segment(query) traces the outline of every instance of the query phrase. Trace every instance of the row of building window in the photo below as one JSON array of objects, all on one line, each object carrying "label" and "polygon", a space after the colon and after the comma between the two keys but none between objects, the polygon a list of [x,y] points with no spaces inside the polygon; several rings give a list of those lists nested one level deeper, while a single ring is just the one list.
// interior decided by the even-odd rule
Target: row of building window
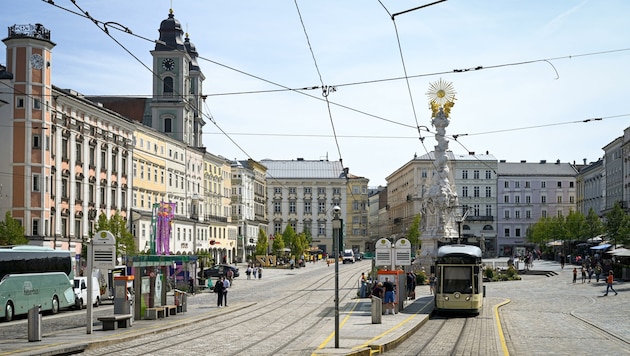
[{"label": "row of building window", "polygon": [[[312,194],[312,188],[310,187],[305,187],[304,186],[303,191],[305,195],[309,195]],[[317,193],[318,195],[322,195],[326,194],[326,188],[320,187],[317,188]],[[297,194],[297,188],[295,187],[290,187],[288,188],[289,194]],[[336,195],[340,195],[341,193],[341,188],[339,188],[335,187],[334,189],[333,187],[333,194]],[[280,187],[274,187],[274,194],[282,194],[282,188]]]},{"label": "row of building window", "polygon": [[[516,204],[520,204],[521,202],[520,196],[516,195],[517,196],[513,196],[514,200],[513,203]],[[509,204],[510,202],[510,195],[505,195],[503,201],[504,203]],[[556,199],[556,203],[561,204],[563,203],[563,196],[557,196]],[[545,204],[547,204],[547,198],[544,194],[543,196],[542,194],[540,203]],[[531,204],[531,196],[525,196],[525,204]],[[574,205],[575,201],[575,197],[573,196],[569,196],[569,203]]]}]

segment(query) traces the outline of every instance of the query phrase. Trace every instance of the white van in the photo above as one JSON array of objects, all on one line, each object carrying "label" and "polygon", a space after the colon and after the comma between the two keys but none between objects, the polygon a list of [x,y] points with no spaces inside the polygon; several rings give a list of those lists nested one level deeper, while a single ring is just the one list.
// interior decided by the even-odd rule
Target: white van
[{"label": "white van", "polygon": [[345,249],[343,253],[343,263],[353,263],[355,262],[355,258],[354,253],[352,249]]},{"label": "white van", "polygon": [[[85,307],[88,296],[88,281],[87,277],[75,277],[74,280],[75,306],[76,309],[81,309]],[[92,302],[93,306],[98,307],[101,303],[100,292],[100,288],[98,280],[96,277],[92,277]]]}]

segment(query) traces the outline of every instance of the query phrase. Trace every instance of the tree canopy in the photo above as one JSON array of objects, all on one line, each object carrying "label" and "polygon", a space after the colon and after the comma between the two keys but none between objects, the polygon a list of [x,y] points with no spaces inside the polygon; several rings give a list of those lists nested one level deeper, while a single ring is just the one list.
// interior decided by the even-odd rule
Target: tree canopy
[{"label": "tree canopy", "polygon": [[14,219],[8,210],[5,215],[5,220],[0,222],[0,245],[14,245],[27,244],[28,240],[25,236],[25,231],[24,227],[20,224],[18,220]]}]

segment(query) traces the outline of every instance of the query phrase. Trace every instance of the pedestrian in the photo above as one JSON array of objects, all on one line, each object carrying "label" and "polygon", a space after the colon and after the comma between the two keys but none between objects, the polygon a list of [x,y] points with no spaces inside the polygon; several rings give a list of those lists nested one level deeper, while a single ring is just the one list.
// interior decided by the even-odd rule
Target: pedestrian
[{"label": "pedestrian", "polygon": [[253,271],[251,265],[248,265],[247,270],[246,268],[246,273],[248,281],[250,278],[251,280],[251,275]]},{"label": "pedestrian", "polygon": [[209,290],[213,290],[214,288],[214,286],[211,278],[208,278],[207,287]]},{"label": "pedestrian", "polygon": [[593,274],[593,269],[589,264],[588,270],[587,268],[588,278],[588,283],[591,283],[591,279]]},{"label": "pedestrian", "polygon": [[261,265],[258,270],[258,279],[261,279],[262,277],[262,273],[263,269]]},{"label": "pedestrian", "polygon": [[223,277],[219,277],[217,281],[214,286],[214,292],[217,293],[217,307],[222,307],[223,303],[223,292],[224,286],[223,281]]},{"label": "pedestrian", "polygon": [[189,278],[189,293],[193,295],[194,295],[194,280],[191,278]]},{"label": "pedestrian", "polygon": [[228,278],[224,278],[226,279],[223,279],[223,288],[224,306],[228,307],[227,301],[227,296],[229,287],[230,289],[231,284],[230,280]]},{"label": "pedestrian", "polygon": [[383,299],[383,283],[381,282],[376,282],[372,291],[372,296],[374,296],[380,298],[382,301]]},{"label": "pedestrian", "polygon": [[616,293],[614,294],[616,295],[618,294],[615,289],[614,291],[613,285],[614,279],[614,275],[612,270],[610,270],[606,280],[607,284],[607,286],[606,293],[603,295],[607,297],[609,290],[611,290]]},{"label": "pedestrian", "polygon": [[367,290],[367,279],[364,272],[361,273],[360,282],[360,298],[366,298]]},{"label": "pedestrian", "polygon": [[259,271],[259,267],[257,266],[256,265],[253,269],[253,279],[257,279],[258,271]]},{"label": "pedestrian", "polygon": [[573,283],[576,283],[577,277],[577,270],[575,267],[573,270]]},{"label": "pedestrian", "polygon": [[559,256],[560,261],[561,269],[564,269],[565,261],[565,257],[563,253],[560,253]]},{"label": "pedestrian", "polygon": [[601,266],[599,263],[598,261],[595,267],[595,272],[596,282],[599,283],[600,276],[602,271]]},{"label": "pedestrian", "polygon": [[232,269],[228,269],[227,274],[226,272],[227,278],[227,279],[230,283],[231,286],[233,283],[234,271],[233,273]]},{"label": "pedestrian", "polygon": [[432,273],[429,278],[430,295],[431,294],[435,294],[436,278],[434,274]]},{"label": "pedestrian", "polygon": [[383,282],[383,287],[385,291],[384,306],[385,304],[385,313],[383,314],[390,314],[391,310],[391,314],[395,314],[394,304],[395,300],[395,292],[394,294],[395,289],[393,283],[389,281],[389,280],[388,276],[387,278],[386,276],[384,284]]},{"label": "pedestrian", "polygon": [[412,272],[408,272],[406,278],[406,284],[407,295],[408,299],[412,300],[415,299],[415,276]]},{"label": "pedestrian", "polygon": [[581,279],[582,283],[585,283],[586,281],[586,269],[583,265],[581,268]]}]

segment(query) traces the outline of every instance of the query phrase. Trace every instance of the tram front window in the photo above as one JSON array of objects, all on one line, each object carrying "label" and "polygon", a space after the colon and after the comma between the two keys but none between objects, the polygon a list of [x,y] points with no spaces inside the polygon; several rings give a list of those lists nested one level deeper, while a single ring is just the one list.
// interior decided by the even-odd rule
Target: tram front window
[{"label": "tram front window", "polygon": [[464,293],[472,293],[472,278],[471,267],[463,267],[445,266],[443,271],[444,275],[442,293],[453,293],[457,292]]}]

